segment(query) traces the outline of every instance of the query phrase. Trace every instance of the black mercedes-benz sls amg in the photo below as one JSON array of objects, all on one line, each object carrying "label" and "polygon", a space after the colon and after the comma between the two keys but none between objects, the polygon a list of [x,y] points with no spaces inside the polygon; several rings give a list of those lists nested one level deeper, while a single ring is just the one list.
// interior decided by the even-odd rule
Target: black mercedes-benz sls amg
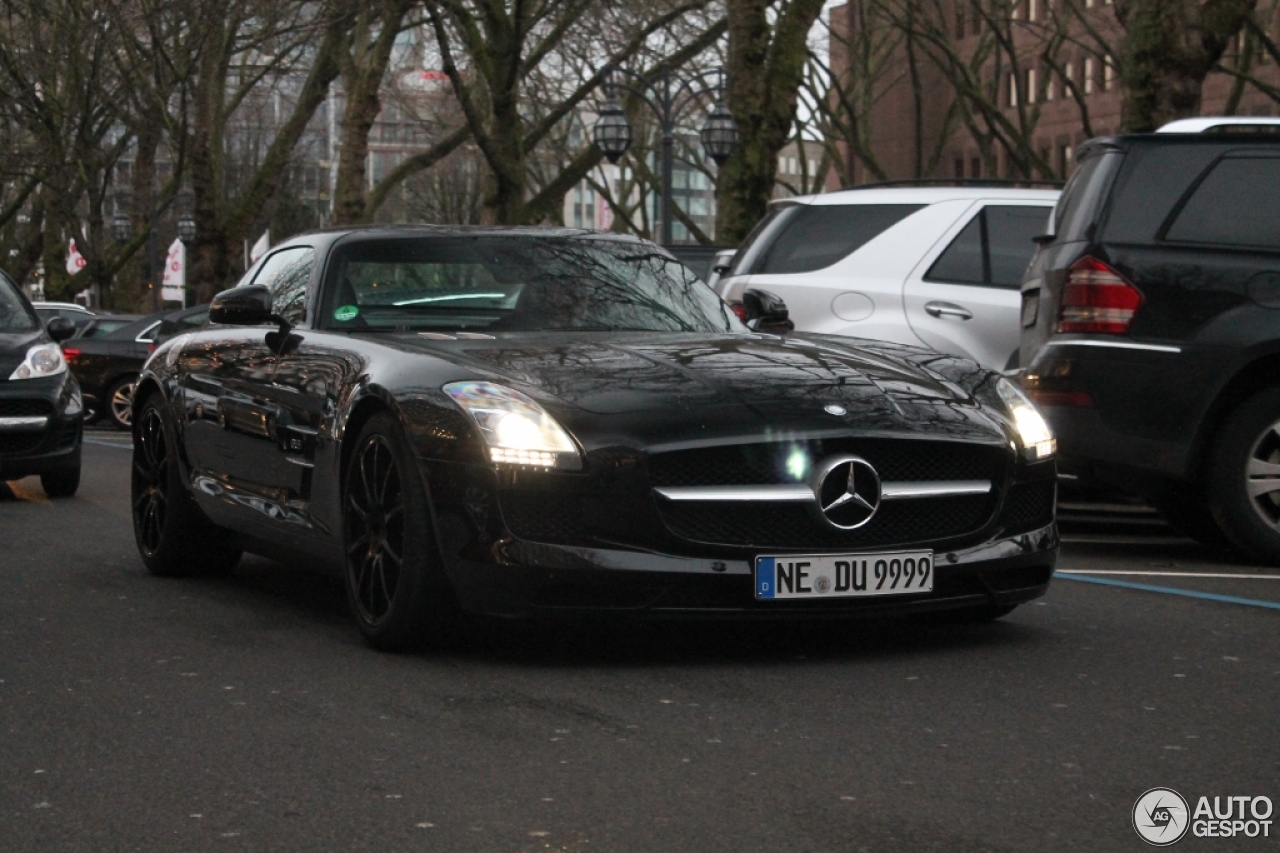
[{"label": "black mercedes-benz sls amg", "polygon": [[399,649],[446,630],[457,612],[512,616],[584,614],[817,618],[951,609],[972,618],[994,618],[1047,591],[1056,556],[1054,440],[1034,407],[1006,379],[971,362],[919,349],[844,338],[762,331],[785,326],[785,305],[765,292],[748,293],[746,323],[686,269],[653,243],[617,235],[568,230],[435,228],[424,226],[329,231],[299,236],[275,248],[210,305],[212,327],[177,337],[156,351],[140,377],[135,403],[132,490],[136,539],[147,568],[162,576],[229,568],[247,551],[330,569],[344,576],[352,612],[365,638],[377,648]]}]

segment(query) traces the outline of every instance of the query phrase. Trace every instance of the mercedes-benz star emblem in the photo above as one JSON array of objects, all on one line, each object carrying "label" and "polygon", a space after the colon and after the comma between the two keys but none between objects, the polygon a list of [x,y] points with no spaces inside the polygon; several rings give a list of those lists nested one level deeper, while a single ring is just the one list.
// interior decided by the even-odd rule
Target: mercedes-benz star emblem
[{"label": "mercedes-benz star emblem", "polygon": [[825,412],[834,416],[842,416],[848,413],[847,411],[842,405],[832,403],[834,404],[827,404],[824,408]]},{"label": "mercedes-benz star emblem", "polygon": [[877,511],[881,498],[881,486],[878,474],[870,464],[860,457],[847,455],[832,457],[822,461],[815,469],[812,484],[818,510],[825,521],[833,527],[843,530],[855,529],[867,523]]}]

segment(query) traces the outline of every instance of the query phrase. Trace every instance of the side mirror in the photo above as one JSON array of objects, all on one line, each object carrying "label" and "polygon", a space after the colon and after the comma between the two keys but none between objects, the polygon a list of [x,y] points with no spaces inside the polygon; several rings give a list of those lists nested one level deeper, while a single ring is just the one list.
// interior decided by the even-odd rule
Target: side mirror
[{"label": "side mirror", "polygon": [[47,333],[54,342],[59,343],[72,337],[76,331],[76,327],[72,321],[64,317],[54,317],[48,321],[45,328]]},{"label": "side mirror", "polygon": [[267,287],[260,285],[251,285],[222,291],[213,297],[209,310],[209,321],[216,324],[233,325],[259,325],[272,320],[272,294]]},{"label": "side mirror", "polygon": [[749,328],[757,331],[768,332],[777,334],[794,330],[794,324],[789,318],[789,312],[785,303],[780,297],[768,291],[751,288],[743,292],[743,301]]}]

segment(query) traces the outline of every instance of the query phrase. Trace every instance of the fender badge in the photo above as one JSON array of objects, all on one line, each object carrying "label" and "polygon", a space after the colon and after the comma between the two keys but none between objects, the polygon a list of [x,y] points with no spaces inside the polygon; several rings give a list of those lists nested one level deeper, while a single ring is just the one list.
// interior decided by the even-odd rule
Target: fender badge
[{"label": "fender badge", "polygon": [[845,408],[837,404],[829,404],[824,407],[824,411],[834,416],[842,416],[848,413]]}]

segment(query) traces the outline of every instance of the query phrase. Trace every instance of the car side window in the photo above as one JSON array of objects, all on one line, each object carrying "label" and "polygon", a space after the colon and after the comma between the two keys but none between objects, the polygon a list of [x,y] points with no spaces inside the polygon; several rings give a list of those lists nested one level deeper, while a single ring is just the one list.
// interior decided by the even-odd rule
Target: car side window
[{"label": "car side window", "polygon": [[1006,205],[987,205],[983,212],[986,218],[989,261],[989,283],[996,287],[1018,289],[1036,248],[1032,238],[1046,232],[1050,209],[1046,207]]},{"label": "car side window", "polygon": [[1280,249],[1280,220],[1274,209],[1276,197],[1280,197],[1280,157],[1227,157],[1217,162],[1198,184],[1176,215],[1164,236],[1167,240]]},{"label": "car side window", "polygon": [[924,278],[928,281],[1018,289],[1035,249],[1032,238],[1045,231],[1050,211],[1049,207],[1018,205],[986,205],[963,229],[929,269]]},{"label": "car side window", "polygon": [[750,273],[790,274],[808,272],[828,267],[848,256],[897,223],[924,207],[917,204],[854,204],[850,205],[816,205],[804,206],[788,217],[769,246],[765,247],[753,264]]},{"label": "car side window", "polygon": [[183,333],[197,329],[204,325],[208,316],[207,312],[199,312],[183,318],[178,321],[176,325],[176,333]]},{"label": "car side window", "polygon": [[293,247],[279,251],[267,258],[252,283],[269,287],[273,296],[273,311],[294,324],[300,324],[305,318],[305,304],[306,290],[314,261],[314,250],[310,247]]},{"label": "car side window", "polygon": [[954,239],[925,274],[925,280],[951,283],[974,284],[981,285],[986,283],[986,265],[983,244],[984,219],[983,212],[979,211]]}]

